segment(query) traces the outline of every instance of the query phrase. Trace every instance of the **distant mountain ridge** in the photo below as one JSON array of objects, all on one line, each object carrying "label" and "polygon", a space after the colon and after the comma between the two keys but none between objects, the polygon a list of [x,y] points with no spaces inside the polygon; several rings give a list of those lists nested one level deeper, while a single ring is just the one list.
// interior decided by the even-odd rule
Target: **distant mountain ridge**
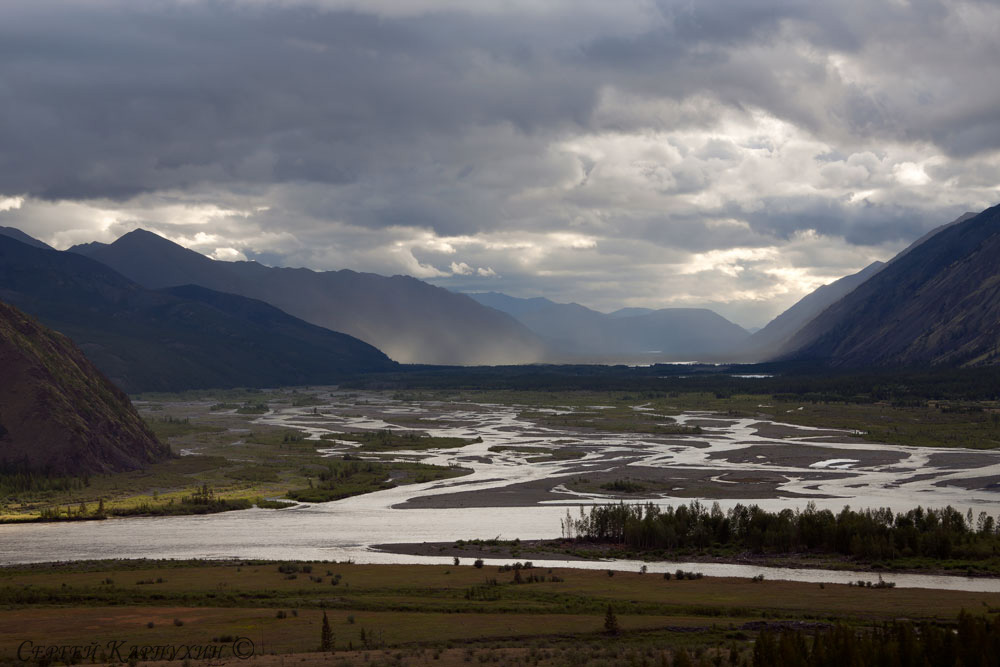
[{"label": "distant mountain ridge", "polygon": [[133,470],[166,458],[170,455],[169,448],[158,441],[133,408],[127,396],[104,376],[67,337],[47,329],[17,308],[0,302],[0,366],[4,375],[0,387],[0,472],[54,475],[76,475]]},{"label": "distant mountain ridge", "polygon": [[749,333],[709,309],[675,308],[656,310],[631,308],[605,314],[575,303],[563,304],[543,298],[521,299],[500,293],[492,292],[468,295],[482,303],[509,313],[544,339],[549,346],[549,360],[556,362],[584,362],[605,363],[671,361],[714,361],[723,358],[748,338]]},{"label": "distant mountain ridge", "polygon": [[498,364],[534,362],[542,359],[544,347],[540,340],[512,317],[460,295],[407,276],[388,277],[345,270],[323,272],[301,269],[267,267],[255,262],[225,262],[213,260],[147,231],[136,229],[109,245],[93,243],[69,249],[105,264],[149,289],[189,284],[258,299],[313,324],[352,335],[377,347],[399,361],[410,363],[453,364]]},{"label": "distant mountain ridge", "polygon": [[147,290],[102,264],[78,254],[32,247],[0,234],[0,299],[16,305],[74,340],[104,373],[127,391],[175,391],[184,389],[333,383],[356,374],[396,369],[397,365],[376,348],[355,338],[304,322],[260,301],[194,286],[181,286],[165,290]]},{"label": "distant mountain ridge", "polygon": [[898,255],[881,270],[849,294],[826,309],[794,335],[780,352],[780,358],[822,360],[836,366],[855,367],[868,365],[891,366],[942,364],[960,366],[1000,364],[1000,206],[995,206],[971,217],[966,216],[933,232]]}]

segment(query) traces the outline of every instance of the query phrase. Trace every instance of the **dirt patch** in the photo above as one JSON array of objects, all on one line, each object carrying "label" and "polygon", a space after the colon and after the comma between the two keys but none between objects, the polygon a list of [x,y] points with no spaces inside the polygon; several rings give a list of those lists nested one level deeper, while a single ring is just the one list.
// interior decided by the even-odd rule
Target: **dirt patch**
[{"label": "dirt patch", "polygon": [[[827,437],[837,438],[843,441],[850,441],[852,437],[847,432],[838,430],[822,430],[801,428],[785,424],[778,424],[767,422],[758,422],[750,426],[755,429],[754,434],[761,437],[778,439],[787,438],[804,438]],[[858,442],[864,442],[860,439],[853,439]]]},{"label": "dirt patch", "polygon": [[939,487],[952,486],[970,490],[979,490],[1000,491],[1000,475],[990,475],[990,476],[950,479],[943,480],[934,484]]},{"label": "dirt patch", "polygon": [[459,558],[467,565],[470,560],[479,558],[508,559],[513,561],[551,560],[555,558],[568,561],[586,561],[591,559],[563,553],[562,549],[572,546],[571,541],[564,544],[542,540],[525,540],[516,545],[502,543],[494,545],[486,544],[469,544],[461,546],[451,542],[396,543],[372,545],[373,550],[406,555]]},{"label": "dirt patch", "polygon": [[961,469],[980,468],[993,465],[1000,463],[1000,454],[994,454],[974,452],[944,452],[931,454],[928,459],[928,465],[935,468],[952,469]]},{"label": "dirt patch", "polygon": [[797,467],[806,468],[817,463],[834,459],[849,459],[857,461],[851,467],[868,467],[894,464],[909,457],[906,453],[890,450],[873,450],[839,449],[798,444],[779,445],[750,445],[744,448],[709,453],[708,458],[716,460],[722,460],[732,463],[750,463],[788,467]]},{"label": "dirt patch", "polygon": [[733,421],[702,418],[700,419],[693,419],[685,421],[683,425],[694,427],[725,428],[732,427],[739,422]]},{"label": "dirt patch", "polygon": [[[792,492],[779,488],[790,481],[790,477],[782,473],[756,470],[736,471],[729,469],[713,469],[624,465],[619,462],[611,468],[596,470],[579,467],[564,475],[488,489],[473,490],[412,498],[394,507],[401,509],[436,509],[496,507],[528,507],[548,502],[578,499],[581,504],[620,500],[630,501],[700,498],[739,499],[755,500],[764,499],[833,497]],[[794,477],[798,480],[823,480],[850,477],[850,473],[796,471]],[[596,500],[589,495],[600,496]]]}]

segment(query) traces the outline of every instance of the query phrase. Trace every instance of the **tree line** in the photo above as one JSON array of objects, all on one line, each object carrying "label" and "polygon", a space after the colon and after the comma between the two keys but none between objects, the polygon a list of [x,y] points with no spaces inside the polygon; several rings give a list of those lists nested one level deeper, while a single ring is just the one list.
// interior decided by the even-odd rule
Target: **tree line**
[{"label": "tree line", "polygon": [[995,400],[1000,398],[1000,376],[995,367],[959,368],[933,367],[898,369],[834,369],[817,363],[773,362],[760,364],[700,365],[655,364],[649,367],[577,365],[472,367],[408,366],[397,372],[374,374],[346,381],[340,386],[352,389],[566,391],[576,390],[637,392],[647,397],[665,396],[672,393],[709,392],[722,399],[733,395],[760,394],[801,401],[863,403],[886,402],[900,406],[921,405],[927,400]]},{"label": "tree line", "polygon": [[896,514],[888,508],[853,510],[846,506],[838,513],[817,509],[812,502],[804,509],[769,512],[755,505],[737,505],[724,512],[716,502],[709,508],[695,501],[686,505],[661,507],[654,504],[612,504],[595,506],[586,511],[581,506],[579,518],[575,518],[568,512],[562,523],[562,536],[579,540],[618,544],[631,550],[688,550],[713,548],[733,548],[759,553],[821,552],[872,560],[911,557],[985,559],[1000,553],[1000,529],[995,518],[984,512],[974,516],[971,511],[965,514],[949,506],[943,509],[918,508]]},{"label": "tree line", "polygon": [[986,618],[961,612],[956,626],[940,626],[928,623],[918,625],[905,621],[894,621],[865,632],[839,625],[812,635],[804,630],[764,631],[758,636],[753,649],[753,667],[923,667],[929,665],[944,667],[1000,666],[1000,618]]}]

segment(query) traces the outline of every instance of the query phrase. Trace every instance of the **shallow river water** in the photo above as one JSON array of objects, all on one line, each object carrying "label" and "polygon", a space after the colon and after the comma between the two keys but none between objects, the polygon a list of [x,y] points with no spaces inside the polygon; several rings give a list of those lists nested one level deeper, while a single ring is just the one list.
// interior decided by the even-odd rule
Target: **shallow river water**
[{"label": "shallow river water", "polygon": [[[256,509],[205,516],[116,519],[94,522],[0,526],[0,564],[111,558],[237,558],[347,560],[370,563],[450,563],[452,558],[400,555],[374,550],[373,545],[404,542],[416,543],[492,537],[531,539],[557,537],[568,506],[618,500],[598,493],[569,492],[561,481],[571,476],[632,467],[703,472],[728,493],[721,506],[754,503],[769,509],[804,506],[810,499],[820,507],[889,507],[895,510],[951,505],[963,511],[998,513],[1000,497],[987,486],[968,491],[964,480],[1000,475],[1000,455],[980,451],[920,449],[864,442],[827,430],[785,426],[763,430],[761,420],[720,418],[712,423],[707,413],[687,413],[677,420],[702,426],[701,434],[663,437],[640,434],[555,430],[518,416],[522,409],[510,406],[400,402],[381,395],[364,395],[364,406],[334,394],[331,403],[314,413],[312,408],[281,408],[259,418],[258,422],[302,428],[314,437],[339,430],[398,428],[399,418],[433,420],[421,422],[420,429],[437,436],[482,437],[482,442],[464,447],[411,453],[428,463],[459,464],[474,471],[469,475],[447,480],[409,485],[334,502],[273,510]],[[712,576],[734,576],[839,583],[876,578],[870,573],[716,564],[668,562],[647,564],[650,572],[693,570]],[[435,495],[470,500],[526,482],[548,482],[548,488],[531,502],[490,502],[488,507],[450,501],[431,508],[412,504]],[[886,577],[900,586],[1000,592],[1000,579],[894,574]],[[586,452],[582,459],[528,463],[524,452],[492,452],[490,446],[552,447],[555,442]],[[732,476],[757,473],[783,479],[771,498],[741,499]],[[538,565],[638,570],[642,563],[630,561],[594,562],[533,561]],[[691,500],[660,494],[651,501],[676,505]],[[344,444],[326,441],[316,446],[343,449]]]}]

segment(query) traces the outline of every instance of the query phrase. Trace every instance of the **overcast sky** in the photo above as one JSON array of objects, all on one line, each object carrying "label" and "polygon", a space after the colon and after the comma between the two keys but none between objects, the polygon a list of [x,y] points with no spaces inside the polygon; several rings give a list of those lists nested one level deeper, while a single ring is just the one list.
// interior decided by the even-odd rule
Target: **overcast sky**
[{"label": "overcast sky", "polygon": [[92,240],[108,241],[141,226],[218,259],[254,258],[272,265],[409,274],[449,288],[576,301],[595,308],[707,306],[745,326],[759,326],[812,289],[893,254],[932,227],[1000,202],[1000,4],[994,2],[747,0],[553,0],[370,0],[4,0],[0,6],[0,225],[17,227],[59,248]]}]

